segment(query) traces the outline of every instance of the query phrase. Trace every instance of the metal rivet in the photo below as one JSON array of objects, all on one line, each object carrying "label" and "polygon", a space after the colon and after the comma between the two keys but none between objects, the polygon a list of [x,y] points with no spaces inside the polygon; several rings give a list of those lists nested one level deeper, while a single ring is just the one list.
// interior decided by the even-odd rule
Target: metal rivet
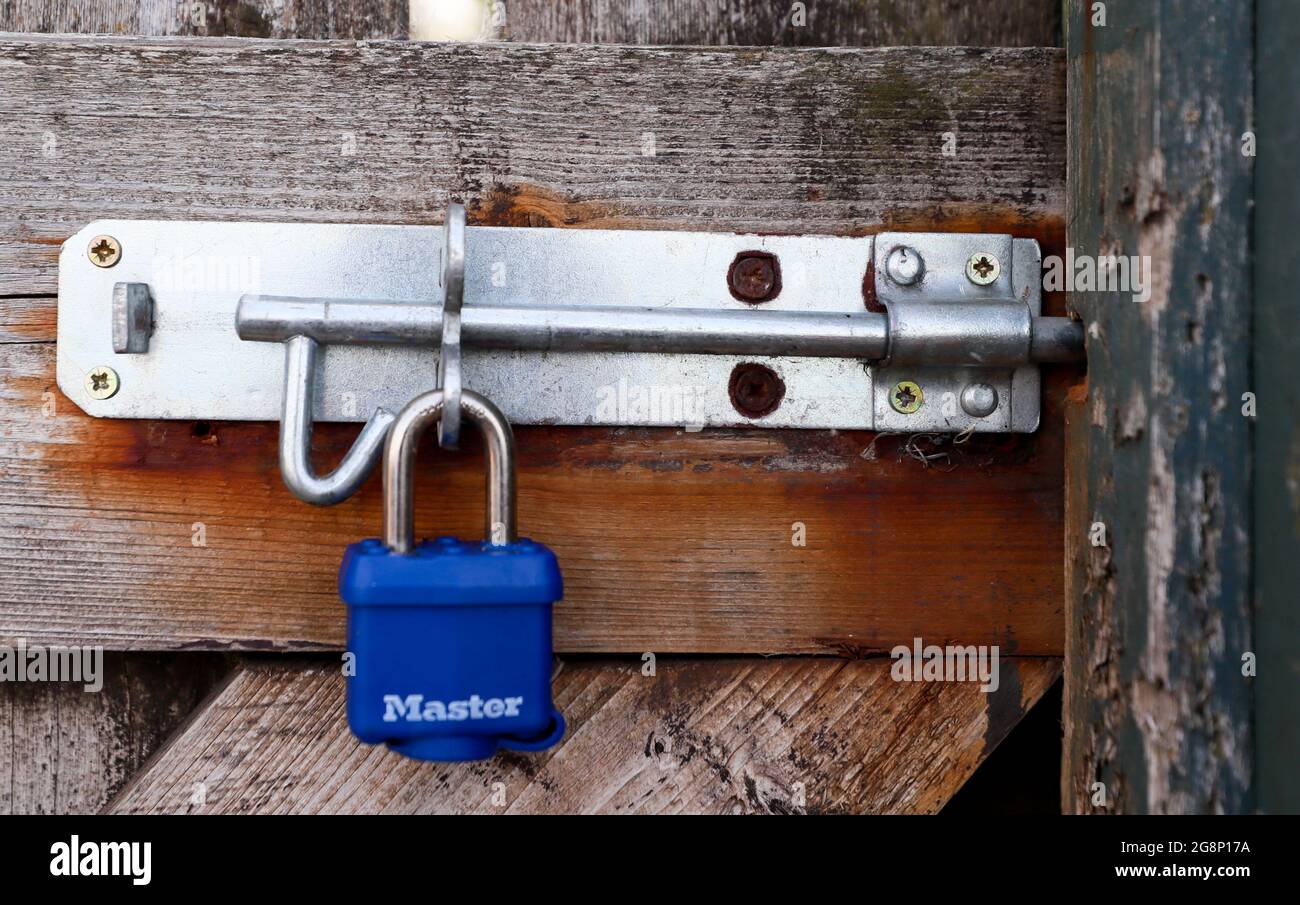
[{"label": "metal rivet", "polygon": [[891,280],[899,285],[905,286],[914,284],[920,279],[924,272],[924,261],[915,250],[906,246],[897,246],[892,249],[887,257],[886,264],[887,273]]},{"label": "metal rivet", "polygon": [[767,252],[739,252],[728,271],[728,285],[733,296],[739,300],[749,303],[758,303],[770,300],[778,295],[781,289],[779,264],[775,256]]},{"label": "metal rivet", "polygon": [[924,400],[924,395],[920,386],[912,381],[900,381],[894,385],[890,393],[889,399],[891,407],[896,411],[902,414],[912,414],[919,410]]},{"label": "metal rivet", "polygon": [[996,281],[1000,274],[1000,262],[996,256],[986,252],[978,252],[970,256],[966,265],[966,274],[969,280],[976,285],[985,286],[989,285]]},{"label": "metal rivet", "polygon": [[986,417],[994,412],[998,405],[998,395],[996,391],[991,385],[984,383],[972,383],[963,388],[960,397],[960,402],[963,409],[969,416],[980,418]]},{"label": "metal rivet", "polygon": [[121,258],[121,245],[114,237],[107,235],[100,235],[94,237],[90,242],[87,249],[88,258],[96,267],[107,268],[114,266]]},{"label": "metal rivet", "polygon": [[85,389],[92,398],[98,400],[104,400],[112,397],[117,393],[120,385],[119,376],[112,368],[103,365],[88,372],[85,379]]}]

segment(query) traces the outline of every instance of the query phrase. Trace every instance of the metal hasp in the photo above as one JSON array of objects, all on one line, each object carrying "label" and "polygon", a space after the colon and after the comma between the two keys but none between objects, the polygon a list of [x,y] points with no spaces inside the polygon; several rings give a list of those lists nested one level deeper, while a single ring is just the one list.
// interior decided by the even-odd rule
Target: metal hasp
[{"label": "metal hasp", "polygon": [[[59,388],[93,416],[282,421],[281,464],[288,487],[310,503],[335,503],[355,490],[374,466],[394,415],[418,395],[443,388],[442,446],[455,446],[449,401],[462,386],[496,402],[510,423],[560,424],[833,428],[922,432],[1029,432],[1039,420],[1039,363],[1081,361],[1084,341],[1079,323],[1041,316],[1041,260],[1036,241],[995,234],[884,233],[874,237],[768,236],[713,233],[464,227],[463,209],[453,206],[445,227],[99,220],[66,242],[60,258]],[[314,420],[368,422],[335,473],[317,477],[308,456]],[[100,264],[88,244],[109,237],[117,251],[111,267]]]}]

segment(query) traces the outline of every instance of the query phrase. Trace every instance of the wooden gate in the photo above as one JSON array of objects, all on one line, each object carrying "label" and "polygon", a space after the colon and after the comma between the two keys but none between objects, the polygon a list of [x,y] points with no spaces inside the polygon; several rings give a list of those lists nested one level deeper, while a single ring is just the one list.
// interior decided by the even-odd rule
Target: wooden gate
[{"label": "wooden gate", "polygon": [[[1230,539],[1249,485],[1240,470],[1209,471],[1216,444],[1249,447],[1248,426],[1222,410],[1241,388],[1233,350],[1249,341],[1229,313],[1249,301],[1235,286],[1249,175],[1230,160],[1158,173],[1159,141],[1127,157],[1095,156],[1095,137],[1117,116],[1089,87],[1131,71],[1098,62],[1123,31],[1090,27],[1087,6],[1038,0],[693,4],[507,1],[480,44],[410,43],[406,3],[66,3],[0,12],[0,51],[0,197],[0,641],[107,648],[105,693],[58,686],[0,686],[0,803],[13,812],[487,811],[937,812],[1061,674],[1069,669],[1065,807],[1078,810],[1241,809],[1249,799],[1249,688],[1221,677],[1250,639],[1248,544]],[[1109,242],[1173,249],[1197,224],[1196,185],[1215,191],[1221,218],[1200,227],[1226,255],[1192,271],[1201,301],[1184,298],[1182,260],[1141,313],[1071,302],[1089,325],[1090,380],[1075,368],[1047,369],[1038,433],[949,439],[848,432],[519,427],[520,529],[553,545],[565,570],[567,597],[556,613],[556,699],[571,727],[552,751],[451,767],[415,763],[353,741],[342,719],[343,612],[334,583],[343,546],[379,530],[378,479],[347,503],[321,511],[296,502],[279,482],[276,424],[93,420],[55,388],[56,259],[63,240],[97,217],[424,224],[440,222],[449,197],[465,201],[473,225],[865,234],[886,230],[1006,232],[1039,240],[1045,257]],[[1223,603],[1218,682],[1207,699],[1180,665],[1138,676],[1107,636],[1117,621],[1143,617],[1158,597],[1168,616],[1144,642],[1174,663],[1193,615]],[[471,536],[480,524],[480,458],[473,443],[465,456],[420,460],[418,532]],[[891,681],[889,649],[916,639],[1000,646],[1004,662],[1000,688]],[[1140,753],[1119,727],[1137,711],[1155,713],[1164,739],[1184,715],[1225,744],[1217,755]],[[1131,364],[1155,354],[1188,379],[1215,369],[1221,382],[1182,397]],[[1196,587],[1147,592],[1150,581],[1171,583],[1197,533],[1217,557]],[[1227,74],[1212,95],[1226,121],[1244,120],[1251,85]],[[1169,447],[1149,419],[1178,410],[1200,445]],[[314,455],[336,462],[356,428],[320,425]],[[1098,519],[1122,534],[1138,566],[1088,540]],[[1140,44],[1129,68],[1152,76],[1182,73]],[[1171,3],[1140,25],[1156,36],[1191,19]],[[1159,93],[1125,102],[1134,117],[1163,116]],[[1229,28],[1205,39],[1223,53],[1251,37]],[[1164,346],[1128,322],[1153,310]],[[1067,314],[1065,292],[1045,292],[1045,313]],[[1222,778],[1195,793],[1181,768]],[[1169,525],[1137,527],[1168,502]],[[1184,330],[1214,361],[1172,342]],[[1158,675],[1158,702],[1134,697]],[[1093,779],[1110,785],[1102,808],[1093,801]],[[1199,473],[1199,498],[1177,490]]]}]

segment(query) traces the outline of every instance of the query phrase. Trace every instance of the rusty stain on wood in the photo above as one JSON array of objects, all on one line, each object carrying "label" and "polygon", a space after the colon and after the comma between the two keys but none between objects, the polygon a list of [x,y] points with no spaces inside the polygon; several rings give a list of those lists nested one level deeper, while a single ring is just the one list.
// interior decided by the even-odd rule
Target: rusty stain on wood
[{"label": "rusty stain on wood", "polygon": [[[557,610],[557,643],[562,650],[815,652],[885,648],[916,636],[1000,644],[1019,653],[1053,654],[1061,650],[1060,403],[1049,395],[1044,426],[1035,437],[981,439],[958,470],[927,469],[883,443],[866,459],[874,437],[862,432],[718,431],[689,434],[669,429],[519,428],[521,530],[555,546],[567,576],[567,599]],[[49,344],[17,344],[4,359],[0,415],[6,425],[0,519],[0,593],[7,601],[0,636],[101,643],[114,647],[313,648],[341,645],[344,619],[334,585],[337,560],[347,542],[376,533],[380,522],[378,477],[346,504],[323,510],[301,506],[281,485],[275,453],[278,427],[267,423],[142,422],[92,419],[60,396],[48,417],[35,417],[52,389],[53,349]],[[475,439],[454,459],[426,450],[417,470],[417,498],[442,502],[416,510],[418,532],[471,534],[481,526],[481,466]],[[349,444],[355,426],[321,425],[315,443],[320,461],[335,460]],[[807,547],[790,544],[795,521],[806,525]],[[201,522],[204,546],[193,545]]]}]

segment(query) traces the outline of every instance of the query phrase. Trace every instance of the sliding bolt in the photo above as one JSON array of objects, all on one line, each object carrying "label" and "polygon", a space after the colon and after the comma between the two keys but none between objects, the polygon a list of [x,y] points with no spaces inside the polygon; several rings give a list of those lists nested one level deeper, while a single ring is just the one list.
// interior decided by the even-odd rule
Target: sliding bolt
[{"label": "sliding bolt", "polygon": [[980,286],[986,286],[995,282],[1000,274],[1000,263],[997,257],[985,252],[977,252],[969,258],[966,267],[966,275],[971,282]]},{"label": "sliding bolt", "polygon": [[121,245],[114,237],[105,235],[94,236],[88,247],[87,252],[90,261],[97,267],[106,268],[113,267],[121,258]]},{"label": "sliding bolt", "polygon": [[919,410],[924,400],[924,395],[920,386],[912,381],[899,381],[891,390],[889,399],[891,407],[901,414],[912,414]]}]

